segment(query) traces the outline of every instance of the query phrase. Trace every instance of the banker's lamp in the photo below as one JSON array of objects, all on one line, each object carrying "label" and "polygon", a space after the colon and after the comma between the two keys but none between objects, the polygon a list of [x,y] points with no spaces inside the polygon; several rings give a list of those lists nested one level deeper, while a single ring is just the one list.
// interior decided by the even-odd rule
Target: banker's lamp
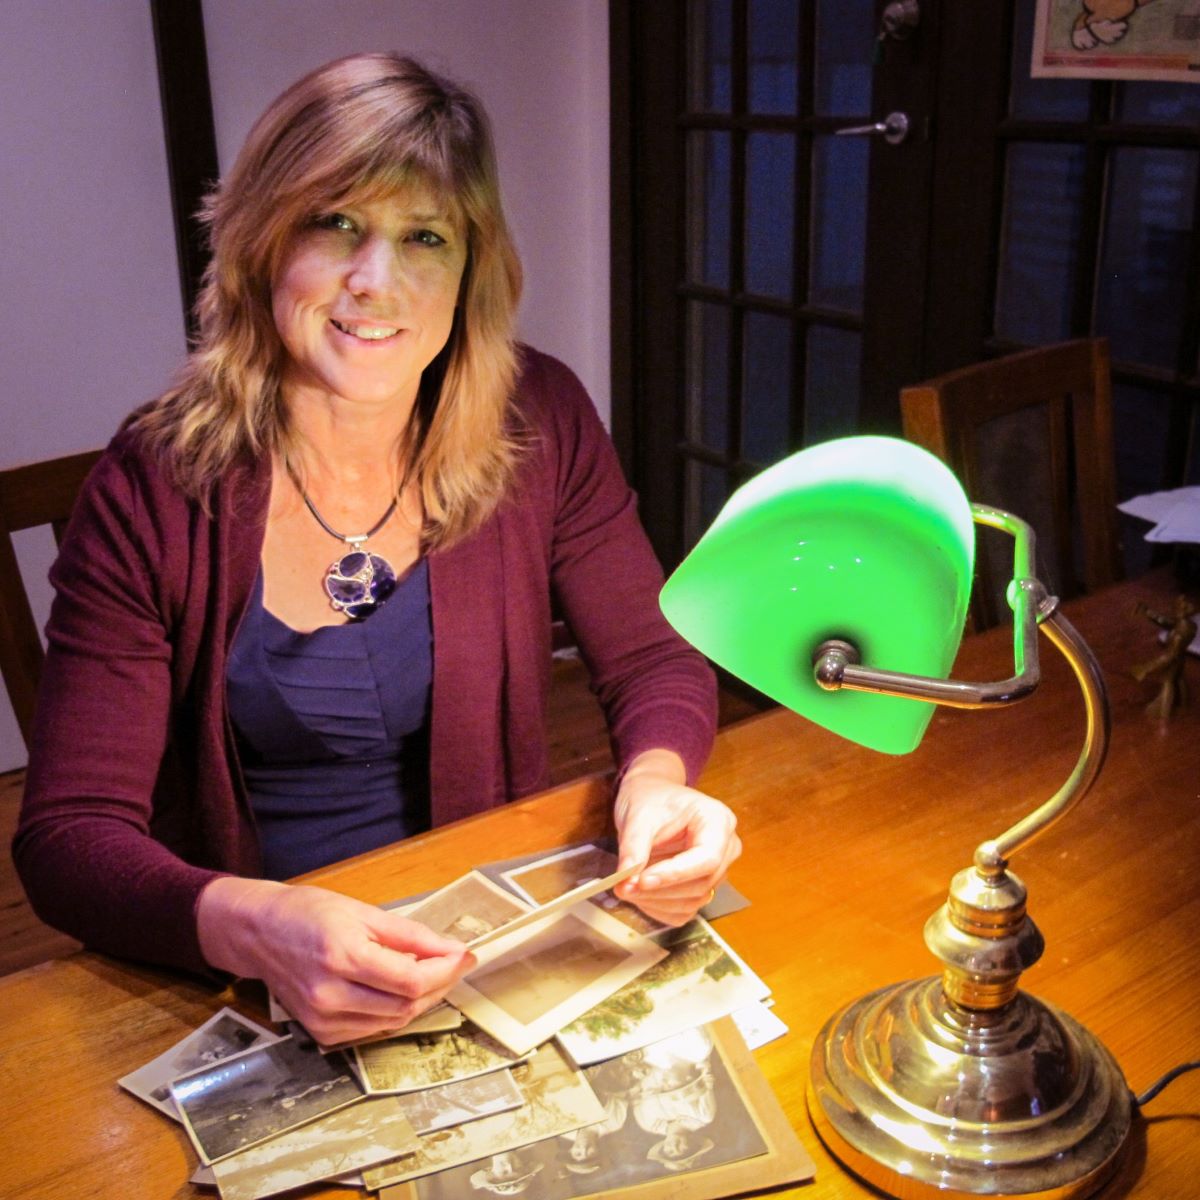
[{"label": "banker's lamp", "polygon": [[[1011,514],[969,502],[954,475],[940,460],[908,441],[866,436],[835,440],[801,451],[759,474],[735,493],[662,591],[661,608],[677,630],[716,663],[804,717],[875,750],[906,754],[920,742],[935,704],[977,709],[1025,698],[1039,684],[1038,628],[1068,659],[1083,692],[1087,719],[1084,747],[1070,777],[1052,797],[1011,828],[977,846],[973,865],[954,877],[947,902],[925,926],[925,942],[943,965],[942,975],[883,988],[846,1006],[827,1021],[814,1044],[807,1095],[810,1117],[828,1149],[865,1180],[899,1197],[1002,1195],[1081,1198],[1098,1188],[1115,1170],[1132,1120],[1129,1092],[1117,1063],[1097,1039],[1071,1017],[1018,989],[1019,974],[1041,957],[1043,939],[1026,912],[1024,887],[1007,861],[1079,800],[1100,770],[1109,737],[1107,700],[1098,663],[1033,574],[1034,538],[1029,526]],[[972,683],[948,679],[963,630],[974,565],[974,527],[977,523],[1003,530],[1014,539],[1014,572],[1007,596],[1013,610],[1014,675],[1000,682]]]}]

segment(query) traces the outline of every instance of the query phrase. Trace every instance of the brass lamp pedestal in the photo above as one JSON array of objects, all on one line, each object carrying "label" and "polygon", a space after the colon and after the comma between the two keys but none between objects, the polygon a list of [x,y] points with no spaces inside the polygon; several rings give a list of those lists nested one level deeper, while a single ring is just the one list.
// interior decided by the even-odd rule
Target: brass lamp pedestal
[{"label": "brass lamp pedestal", "polygon": [[[1084,1197],[1103,1184],[1117,1167],[1131,1121],[1130,1097],[1121,1071],[1107,1050],[1073,1018],[1016,989],[996,1007],[970,1008],[950,997],[965,982],[956,967],[948,967],[945,975],[881,989],[835,1013],[819,1033],[812,1056],[807,1105],[816,1130],[831,1152],[865,1180],[904,1200],[920,1197],[1014,1196],[1048,1198]],[[950,904],[927,925],[926,941],[936,941]]]},{"label": "brass lamp pedestal", "polygon": [[1042,936],[1026,913],[1026,888],[1007,868],[1009,857],[1060,818],[1081,798],[1100,770],[1108,743],[1108,708],[1101,672],[1091,652],[1032,574],[1032,532],[1011,514],[975,505],[974,520],[1011,532],[1016,540],[1014,579],[1008,596],[1014,611],[1014,654],[1017,675],[994,685],[931,680],[860,666],[854,646],[835,639],[814,652],[815,677],[821,686],[903,695],[966,709],[1007,703],[1030,694],[1040,679],[1036,653],[1038,625],[1068,660],[1084,694],[1087,724],[1084,746],[1071,776],[1055,795],[1003,834],[978,846],[973,866],[955,875],[946,904],[926,923],[925,942],[944,966],[943,975],[876,991],[842,1009],[826,1023],[814,1045],[807,1099],[814,1127],[831,1152],[865,1180],[900,1198],[998,1196],[1083,1198],[1101,1186],[1116,1168],[1131,1125],[1131,1098],[1118,1064],[1094,1036],[1067,1015],[1018,990],[1019,977],[1043,952]]}]

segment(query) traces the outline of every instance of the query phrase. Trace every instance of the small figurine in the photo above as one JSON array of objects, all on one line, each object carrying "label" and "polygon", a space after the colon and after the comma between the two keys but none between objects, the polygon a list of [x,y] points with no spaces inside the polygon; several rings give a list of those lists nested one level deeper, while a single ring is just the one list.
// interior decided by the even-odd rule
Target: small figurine
[{"label": "small figurine", "polygon": [[1137,602],[1134,612],[1145,616],[1168,633],[1160,653],[1148,661],[1132,668],[1131,674],[1139,683],[1152,674],[1160,674],[1161,681],[1158,694],[1147,707],[1147,712],[1161,720],[1167,720],[1175,706],[1187,703],[1188,695],[1184,666],[1189,645],[1197,635],[1197,622],[1192,619],[1200,609],[1184,595],[1176,596],[1171,616],[1153,611],[1143,602]]}]

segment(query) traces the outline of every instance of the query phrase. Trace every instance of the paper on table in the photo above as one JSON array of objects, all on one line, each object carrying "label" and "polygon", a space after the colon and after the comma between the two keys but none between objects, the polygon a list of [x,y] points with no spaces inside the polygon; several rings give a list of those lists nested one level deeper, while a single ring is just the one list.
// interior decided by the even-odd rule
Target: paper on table
[{"label": "paper on table", "polygon": [[1117,510],[1133,516],[1156,523],[1145,535],[1145,540],[1156,542],[1200,542],[1200,487],[1192,486],[1144,494],[1120,503]]}]

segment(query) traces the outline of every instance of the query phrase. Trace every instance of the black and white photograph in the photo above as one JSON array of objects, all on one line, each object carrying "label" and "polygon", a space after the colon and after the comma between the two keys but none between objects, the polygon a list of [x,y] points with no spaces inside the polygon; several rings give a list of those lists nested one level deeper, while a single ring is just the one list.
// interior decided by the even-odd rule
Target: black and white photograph
[{"label": "black and white photograph", "polygon": [[[604,1119],[604,1109],[584,1075],[554,1042],[547,1042],[528,1061],[513,1069],[513,1078],[526,1100],[520,1108],[430,1134],[421,1139],[421,1148],[412,1160],[363,1171],[365,1185],[373,1190],[465,1163],[516,1150],[530,1143],[560,1135]],[[472,1194],[469,1183],[453,1194],[457,1200]]]},{"label": "black and white photograph", "polygon": [[323,1055],[312,1040],[294,1034],[226,1059],[210,1068],[184,1076],[169,1086],[186,1128],[203,1161],[209,1164],[362,1099],[365,1093],[343,1053]]},{"label": "black and white photograph", "polygon": [[396,1038],[358,1045],[353,1050],[356,1071],[366,1090],[373,1094],[409,1093],[481,1075],[516,1065],[525,1056],[512,1050],[469,1021],[464,1021],[460,1028],[451,1031]]},{"label": "black and white photograph", "polygon": [[179,1120],[179,1114],[169,1092],[169,1084],[181,1076],[208,1066],[266,1042],[276,1040],[279,1035],[226,1006],[175,1045],[140,1068],[118,1080],[121,1086],[174,1120]]},{"label": "black and white photograph", "polygon": [[524,1102],[524,1096],[507,1068],[455,1082],[401,1095],[398,1100],[417,1134],[422,1135],[520,1107]]},{"label": "black and white photograph", "polygon": [[478,952],[479,964],[449,992],[448,999],[472,1020],[519,1054],[532,1049],[666,956],[667,951],[583,900],[556,917],[481,948]]},{"label": "black and white photograph", "polygon": [[497,1154],[416,1180],[408,1192],[397,1192],[397,1200],[455,1200],[476,1194],[523,1195],[530,1200],[569,1200],[574,1197],[609,1196],[634,1187],[639,1200],[656,1196],[705,1200],[811,1178],[812,1165],[731,1024],[727,1021],[689,1031],[584,1070],[604,1111],[604,1118],[591,1125],[522,1147],[506,1157]]},{"label": "black and white photograph", "polygon": [[708,923],[699,917],[684,926],[664,931],[655,940],[668,951],[665,958],[562,1029],[557,1036],[581,1066],[609,1059],[657,1041],[683,1028],[707,1024],[768,996],[770,990]]},{"label": "black and white photograph", "polygon": [[214,1163],[211,1168],[223,1200],[257,1200],[319,1180],[331,1179],[412,1154],[419,1148],[419,1139],[398,1098],[380,1097],[362,1101]]}]

